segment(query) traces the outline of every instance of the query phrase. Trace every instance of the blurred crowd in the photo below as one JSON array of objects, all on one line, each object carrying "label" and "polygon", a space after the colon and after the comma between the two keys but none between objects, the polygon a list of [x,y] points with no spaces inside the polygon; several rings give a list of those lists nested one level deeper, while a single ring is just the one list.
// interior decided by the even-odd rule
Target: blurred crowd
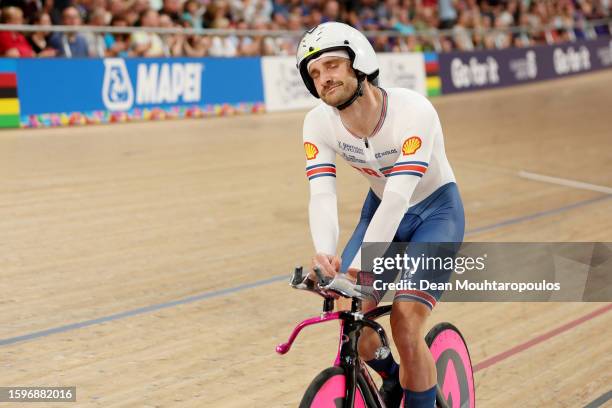
[{"label": "blurred crowd", "polygon": [[[114,27],[249,29],[258,30],[288,30],[301,32],[323,22],[332,21],[346,22],[363,31],[394,31],[402,36],[377,35],[370,38],[376,50],[389,52],[434,50],[441,51],[489,48],[522,47],[542,43],[560,42],[583,38],[589,35],[610,35],[609,25],[604,24],[591,28],[588,22],[608,18],[612,10],[612,0],[312,0],[0,0],[1,24],[15,24]],[[214,56],[293,55],[300,36],[241,35],[237,33],[228,36],[208,35],[188,35],[184,33],[161,34],[145,31],[131,33],[67,33],[38,31],[30,33],[0,31],[0,55],[12,57],[42,57],[63,56],[74,57],[103,56],[107,57]],[[522,26],[520,32],[508,28]],[[428,36],[423,32],[438,33]]]}]

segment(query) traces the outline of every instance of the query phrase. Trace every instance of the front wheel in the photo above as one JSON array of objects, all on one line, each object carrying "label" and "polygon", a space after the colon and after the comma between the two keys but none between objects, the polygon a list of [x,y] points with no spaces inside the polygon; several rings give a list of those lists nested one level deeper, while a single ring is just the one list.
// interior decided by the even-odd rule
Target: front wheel
[{"label": "front wheel", "polygon": [[449,323],[439,323],[430,330],[425,339],[434,359],[436,366],[439,391],[437,396],[444,401],[438,401],[438,407],[444,407],[443,402],[449,408],[458,408],[462,407],[475,408],[475,393],[472,364],[466,342],[457,328]]},{"label": "front wheel", "polygon": [[[344,370],[340,367],[329,367],[317,375],[313,380],[307,389],[300,403],[299,408],[334,408],[343,407],[346,393],[346,380]],[[354,408],[368,408],[362,390],[366,385],[359,374],[357,381]]]}]

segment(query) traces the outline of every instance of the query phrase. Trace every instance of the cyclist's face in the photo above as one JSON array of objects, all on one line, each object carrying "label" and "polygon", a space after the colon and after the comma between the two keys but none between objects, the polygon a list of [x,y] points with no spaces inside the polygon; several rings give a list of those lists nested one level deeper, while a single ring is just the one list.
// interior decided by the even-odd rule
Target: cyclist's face
[{"label": "cyclist's face", "polygon": [[333,56],[328,57],[324,57],[312,63],[309,68],[309,73],[315,85],[318,94],[325,103],[332,106],[336,106],[348,100],[353,94],[357,88],[357,79],[353,70],[349,59]]}]

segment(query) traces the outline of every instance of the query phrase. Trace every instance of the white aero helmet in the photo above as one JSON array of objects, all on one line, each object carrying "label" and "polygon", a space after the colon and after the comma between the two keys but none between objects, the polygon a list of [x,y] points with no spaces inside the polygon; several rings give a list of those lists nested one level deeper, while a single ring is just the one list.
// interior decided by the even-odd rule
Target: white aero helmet
[{"label": "white aero helmet", "polygon": [[[379,67],[375,51],[366,37],[358,30],[346,24],[337,22],[328,22],[319,25],[306,32],[298,45],[297,54],[297,67],[306,86],[313,96],[319,98],[315,85],[307,70],[308,62],[318,57],[325,52],[342,49],[347,51],[352,62],[352,67],[356,71],[359,82],[358,92],[360,93],[362,81],[366,76],[371,83],[378,77]],[[357,98],[357,91],[349,104]]]}]

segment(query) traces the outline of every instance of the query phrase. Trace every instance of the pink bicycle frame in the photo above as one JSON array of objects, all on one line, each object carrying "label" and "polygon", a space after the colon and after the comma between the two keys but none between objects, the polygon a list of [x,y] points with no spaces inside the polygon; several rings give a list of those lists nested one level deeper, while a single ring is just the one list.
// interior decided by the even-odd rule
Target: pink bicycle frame
[{"label": "pink bicycle frame", "polygon": [[340,354],[344,332],[344,321],[340,319],[340,312],[332,312],[328,313],[325,313],[320,316],[307,319],[298,324],[293,330],[287,342],[280,344],[276,347],[276,352],[282,355],[286,354],[291,348],[295,340],[303,328],[312,325],[327,322],[334,320],[340,320],[340,332],[338,349],[336,359],[334,365],[339,367],[340,363]]}]

